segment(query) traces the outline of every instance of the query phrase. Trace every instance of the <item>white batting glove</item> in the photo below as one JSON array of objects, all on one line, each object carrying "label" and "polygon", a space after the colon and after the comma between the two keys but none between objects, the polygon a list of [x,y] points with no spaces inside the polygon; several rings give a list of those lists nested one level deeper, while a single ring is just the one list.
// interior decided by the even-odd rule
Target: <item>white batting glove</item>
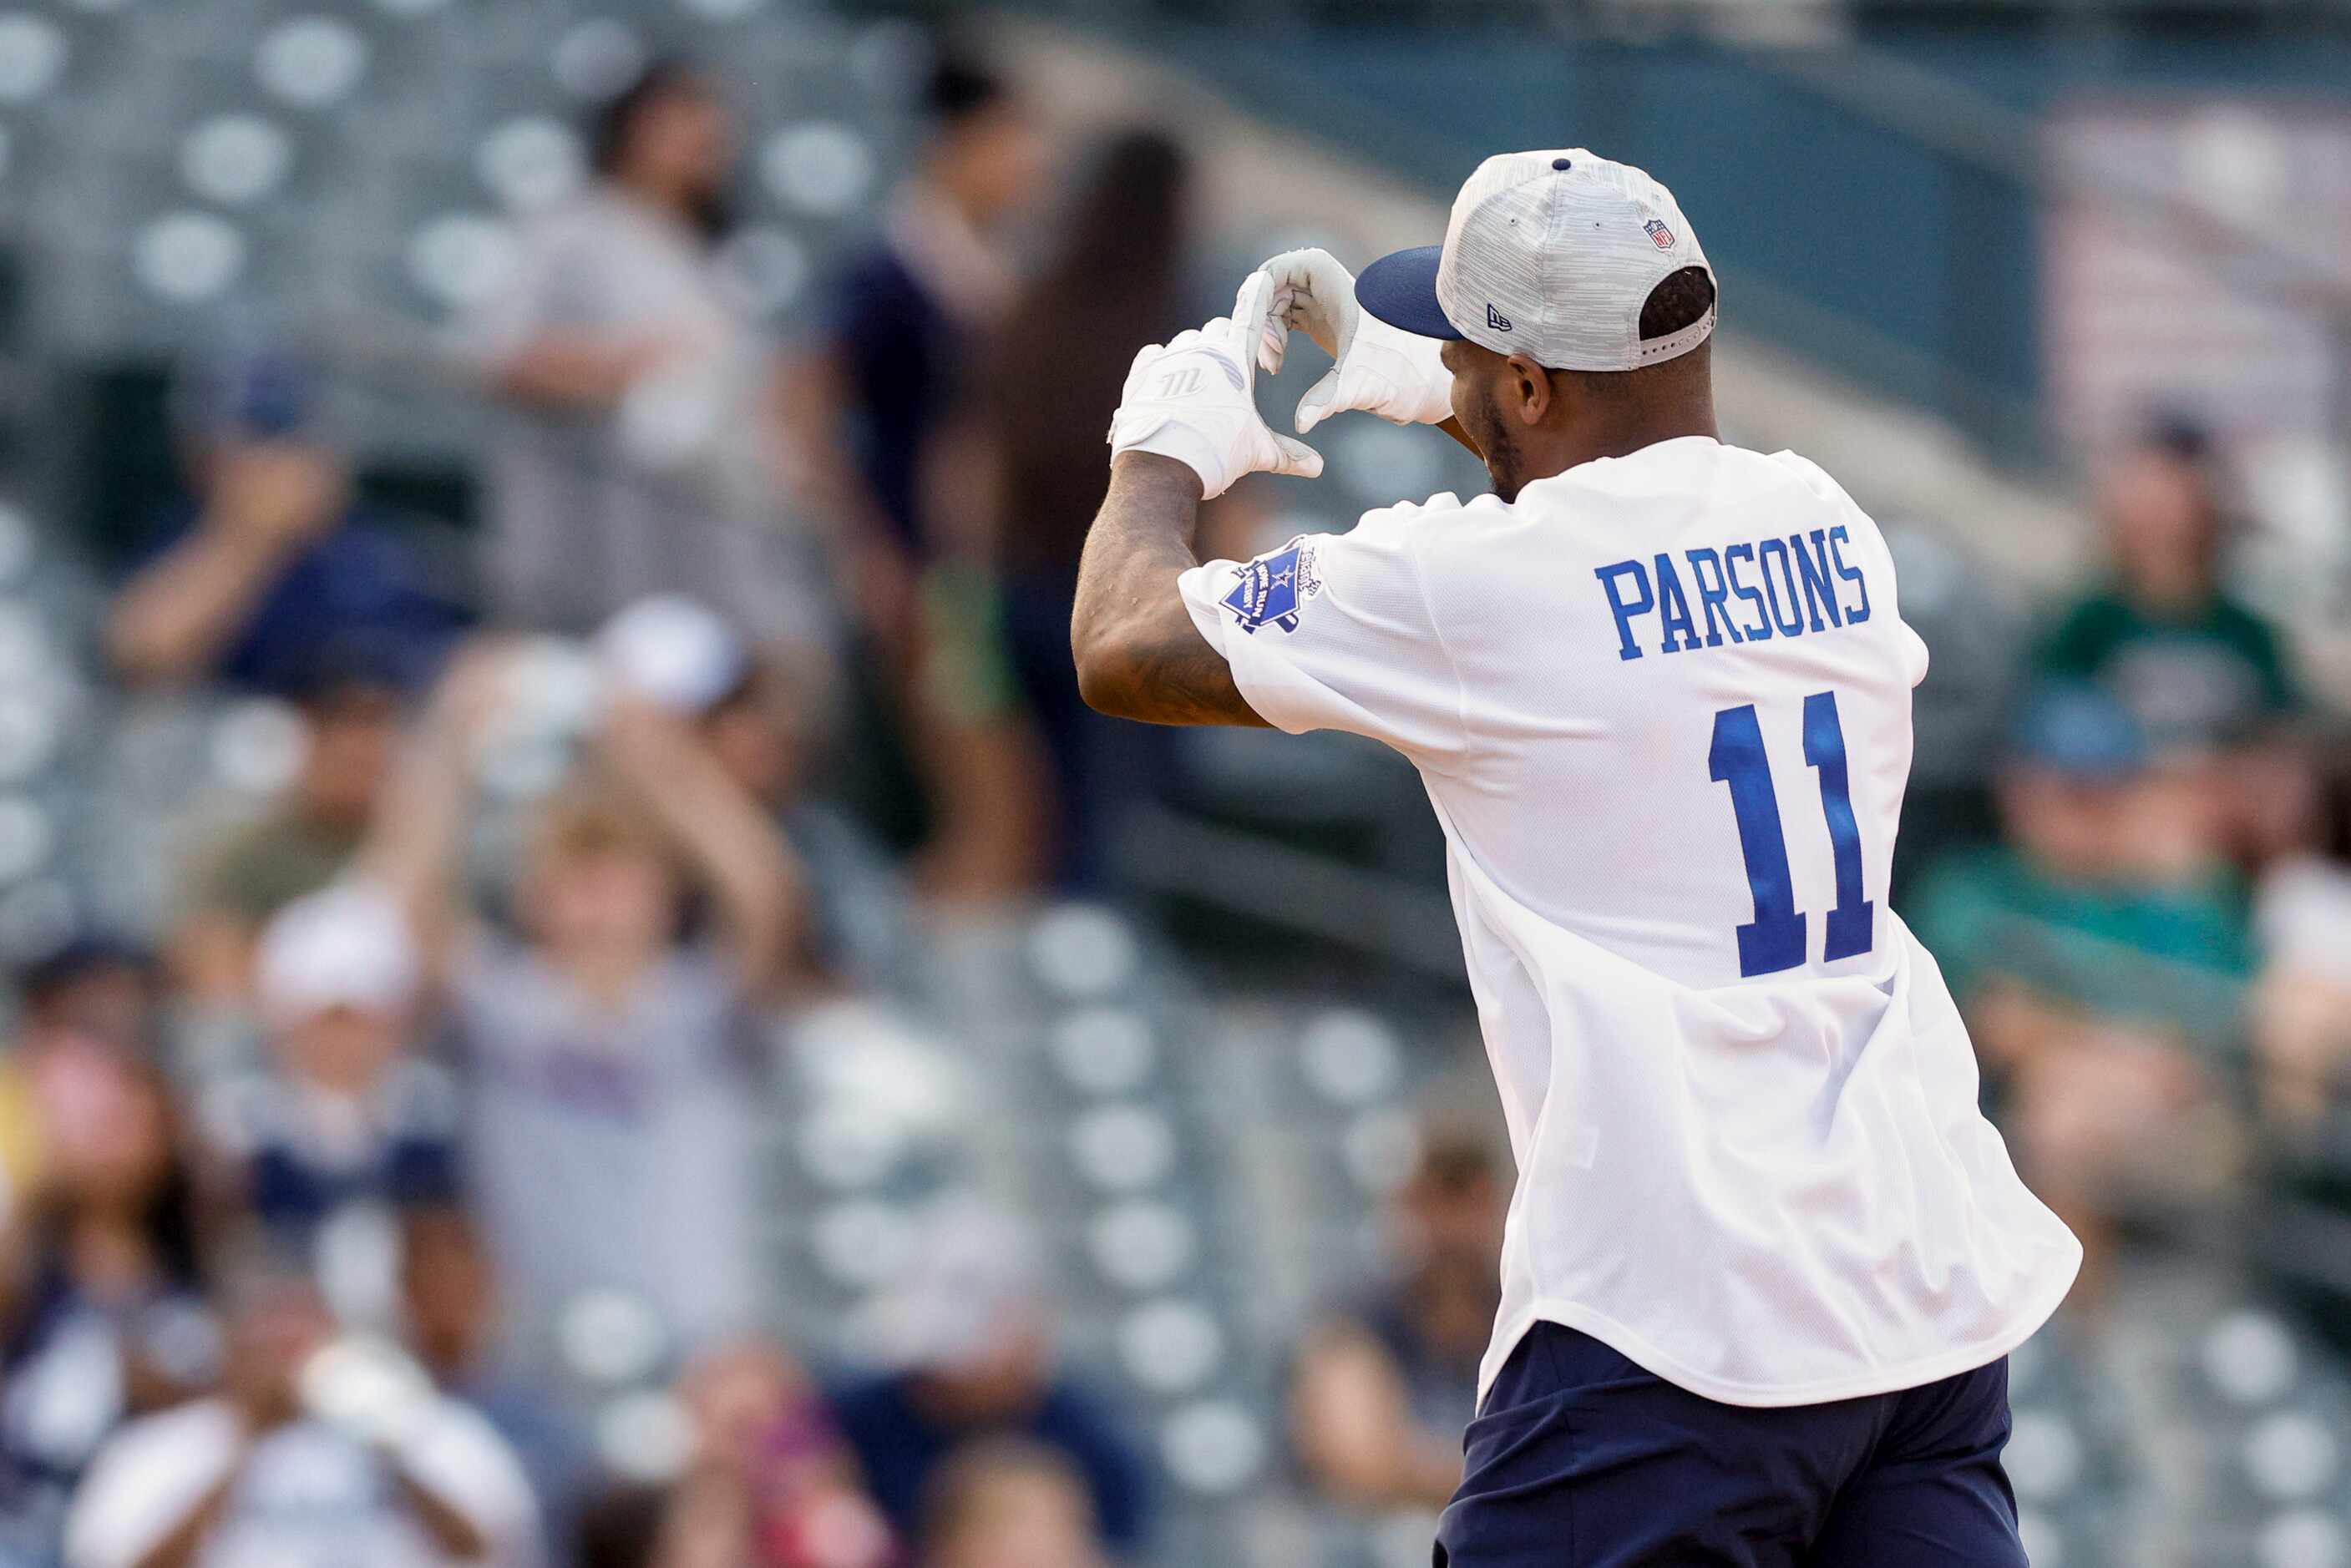
[{"label": "white batting glove", "polygon": [[1301,436],[1332,413],[1352,410],[1369,411],[1397,424],[1437,423],[1451,416],[1451,376],[1440,361],[1441,342],[1403,331],[1360,309],[1355,297],[1353,275],[1325,250],[1311,248],[1283,253],[1263,265],[1276,285],[1275,312],[1259,338],[1259,363],[1270,373],[1280,370],[1290,328],[1300,328],[1334,358],[1334,366],[1301,397],[1295,412],[1295,428]]},{"label": "white batting glove", "polygon": [[1248,472],[1267,472],[1312,478],[1322,473],[1322,459],[1311,446],[1271,431],[1258,411],[1253,394],[1253,354],[1261,325],[1270,317],[1276,285],[1260,270],[1243,282],[1231,317],[1222,317],[1137,353],[1107,438],[1114,454],[1129,451],[1150,452],[1182,461],[1201,477],[1204,498],[1217,496]]}]

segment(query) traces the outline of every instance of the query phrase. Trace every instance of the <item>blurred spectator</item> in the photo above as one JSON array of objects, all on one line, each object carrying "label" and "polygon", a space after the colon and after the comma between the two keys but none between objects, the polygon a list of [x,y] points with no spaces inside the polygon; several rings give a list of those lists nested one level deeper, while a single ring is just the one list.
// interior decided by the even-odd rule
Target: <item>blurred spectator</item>
[{"label": "blurred spectator", "polygon": [[473,1216],[455,1202],[426,1202],[403,1207],[400,1216],[400,1324],[407,1347],[438,1390],[480,1411],[508,1444],[528,1474],[558,1554],[572,1539],[576,1512],[590,1486],[594,1466],[590,1452],[539,1383],[517,1376],[496,1359],[496,1343],[503,1305],[497,1266]]},{"label": "blurred spectator", "polygon": [[2261,1103],[2280,1131],[2305,1137],[2345,1101],[2346,1067],[2351,1067],[2351,773],[2341,772],[2314,792],[2305,843],[2266,870],[2255,906],[2262,963],[2254,1012]]},{"label": "blurred spectator", "polygon": [[694,601],[667,596],[639,601],[609,621],[598,639],[606,672],[618,685],[694,726],[726,774],[768,812],[799,859],[805,877],[806,917],[789,961],[789,979],[800,990],[872,985],[898,970],[908,938],[902,911],[903,893],[893,867],[853,820],[810,793],[810,763],[819,720],[809,695],[813,678],[799,662],[755,653],[716,613]]},{"label": "blurred spectator", "polygon": [[191,496],[170,506],[152,526],[154,555],[126,582],[109,614],[104,635],[114,666],[134,685],[183,686],[214,679],[285,698],[313,691],[319,669],[360,656],[400,684],[414,686],[427,679],[467,618],[461,597],[397,516],[355,497],[347,463],[314,428],[319,393],[313,369],[287,352],[232,355],[182,377],[178,415]]},{"label": "blurred spectator", "polygon": [[690,1543],[678,1541],[679,1529],[672,1523],[673,1493],[670,1488],[646,1483],[633,1483],[610,1489],[592,1501],[583,1511],[579,1532],[579,1568],[737,1568],[733,1555],[738,1543],[731,1537]]},{"label": "blurred spectator", "polygon": [[391,768],[400,732],[403,693],[390,671],[365,659],[338,657],[313,671],[298,700],[306,737],[298,770],[290,785],[253,815],[214,828],[195,846],[182,873],[171,940],[171,965],[184,999],[201,1007],[242,1011],[250,1009],[255,942],[262,927],[286,905],[324,888],[343,872],[367,833],[381,783]]},{"label": "blurred spectator", "polygon": [[0,1227],[6,1224],[40,1183],[54,1107],[45,1102],[57,1090],[59,1064],[90,1059],[145,1058],[154,1048],[162,979],[152,957],[128,944],[92,933],[70,938],[18,975],[14,1039],[0,1064]]},{"label": "blurred spectator", "polygon": [[925,93],[932,130],[914,172],[893,195],[884,214],[882,242],[840,280],[829,348],[798,380],[807,401],[799,421],[813,461],[823,465],[852,532],[852,570],[863,619],[887,644],[897,645],[913,625],[919,568],[944,546],[925,514],[925,470],[935,438],[969,374],[977,344],[1002,320],[1017,289],[1003,231],[1033,201],[1044,176],[1045,144],[1026,106],[992,68],[951,54],[935,64]]},{"label": "blurred spectator", "polygon": [[932,128],[914,172],[893,195],[884,214],[882,241],[839,280],[827,343],[791,376],[787,395],[810,472],[841,524],[844,570],[865,653],[852,668],[864,743],[854,761],[867,771],[856,794],[895,842],[924,846],[923,884],[950,902],[987,902],[1030,889],[1041,876],[1048,837],[1040,745],[1021,718],[1001,637],[980,523],[988,482],[953,417],[977,387],[977,356],[1014,298],[1016,278],[1004,235],[1042,187],[1045,143],[1025,103],[990,67],[952,54],[935,64],[925,94]]},{"label": "blurred spectator", "polygon": [[1293,1389],[1294,1436],[1308,1473],[1323,1490],[1350,1508],[1440,1511],[1458,1487],[1462,1469],[1462,1434],[1474,1415],[1479,1368],[1499,1308],[1501,1231],[1510,1190],[1489,1137],[1466,1124],[1428,1127],[1415,1175],[1397,1191],[1390,1221],[1402,1267],[1398,1274],[1318,1324],[1301,1355]]},{"label": "blurred spectator", "polygon": [[[429,934],[449,983],[468,1080],[468,1180],[506,1278],[526,1365],[543,1365],[560,1308],[585,1291],[617,1291],[649,1305],[690,1345],[747,1321],[757,1288],[760,1228],[756,1156],[761,1123],[762,1018],[799,924],[799,874],[786,845],[692,732],[641,700],[612,696],[582,774],[531,808],[517,884],[520,940],[469,926],[459,896],[457,859],[475,742],[501,701],[507,668],[494,653],[461,658],[421,726],[365,863]],[[690,887],[710,898],[708,930],[690,943],[679,940]]]},{"label": "blurred spectator", "polygon": [[2221,816],[2210,768],[2158,757],[2129,711],[2095,687],[2056,687],[2029,701],[1999,794],[2007,843],[1950,859],[1924,878],[1914,912],[1918,934],[1938,958],[1965,1013],[2028,1179],[2084,1239],[2087,1259],[2074,1303],[2095,1306],[2117,1212],[2207,1199],[2233,1173],[2237,1139],[2226,1099],[2252,953],[2244,896],[2221,856]]},{"label": "blurred spectator", "polygon": [[2072,603],[2039,651],[2034,664],[2047,679],[2097,682],[2124,704],[2159,750],[2230,748],[2255,740],[2301,706],[2281,635],[2267,620],[2230,595],[2221,584],[2223,516],[2202,438],[2180,431],[2142,442],[2120,455],[2103,478],[2098,497],[2110,557],[2110,580]]},{"label": "blurred spectator", "polygon": [[295,901],[272,919],[258,946],[256,990],[270,1058],[265,1069],[226,1082],[215,1091],[206,1121],[213,1148],[231,1161],[245,1203],[281,1246],[305,1252],[332,1220],[360,1210],[381,1229],[394,1205],[452,1198],[457,1183],[457,1096],[445,1072],[413,1053],[410,1040],[422,982],[419,956],[403,911],[379,888],[348,881]]},{"label": "blurred spectator", "polygon": [[[1186,326],[1182,280],[1193,249],[1189,233],[1192,168],[1182,148],[1161,131],[1134,129],[1112,139],[1073,203],[1050,261],[1018,296],[967,392],[978,460],[958,466],[996,479],[990,526],[1002,603],[1002,634],[1020,698],[1041,733],[1052,763],[1058,864],[1064,882],[1097,886],[1109,870],[1105,837],[1117,806],[1149,795],[1169,756],[1165,732],[1105,718],[1081,701],[1070,649],[1070,622],[1080,555],[1108,481],[1103,465],[1071,462],[1071,434],[1104,427],[1118,404],[1135,344],[1164,341]],[[1086,299],[1087,331],[1067,331],[1069,301]]]},{"label": "blurred spectator", "polygon": [[1084,1479],[1057,1450],[1017,1439],[999,1439],[977,1445],[948,1463],[931,1485],[923,1506],[919,1568],[1103,1568],[1107,1561],[1101,1545]]},{"label": "blurred spectator", "polygon": [[1104,1403],[1056,1365],[1049,1304],[1035,1239],[1008,1217],[958,1201],[940,1203],[925,1232],[912,1278],[881,1305],[873,1325],[882,1351],[897,1370],[849,1384],[832,1401],[842,1430],[856,1449],[874,1497],[902,1531],[914,1531],[925,1490],[947,1462],[970,1444],[1005,1437],[1029,1439],[1066,1457],[1081,1475],[1104,1540],[1120,1554],[1135,1555],[1145,1538],[1148,1509],[1144,1467]]},{"label": "blurred spectator", "polygon": [[228,1378],[223,1394],[134,1422],[102,1449],[73,1504],[65,1553],[70,1568],[235,1568],[350,1562],[382,1568],[437,1568],[457,1563],[525,1568],[540,1561],[533,1502],[524,1475],[500,1439],[475,1413],[376,1362],[361,1366],[346,1351],[339,1366],[321,1355],[334,1335],[334,1321],[308,1279],[265,1260],[243,1259],[227,1282]]},{"label": "blurred spectator", "polygon": [[657,61],[601,109],[590,134],[593,180],[587,191],[527,228],[509,280],[465,323],[460,341],[510,410],[490,451],[490,583],[501,620],[585,635],[619,607],[651,592],[684,592],[717,607],[758,641],[815,641],[822,599],[813,570],[814,548],[779,503],[773,350],[723,270],[716,244],[726,225],[724,193],[736,154],[734,119],[710,80],[686,64]]},{"label": "blurred spectator", "polygon": [[747,1568],[879,1568],[898,1560],[892,1530],[858,1484],[855,1462],[811,1381],[773,1342],[752,1337],[714,1349],[689,1365],[679,1389],[696,1431],[695,1466],[676,1488],[673,1506],[680,1530],[714,1538],[724,1527],[737,1542],[730,1562]]},{"label": "blurred spectator", "polygon": [[695,1455],[685,1474],[666,1486],[624,1485],[590,1504],[583,1521],[581,1560],[586,1568],[871,1568],[901,1563],[889,1527],[855,1483],[854,1464],[805,1375],[772,1344],[750,1338],[715,1350],[690,1366],[679,1389],[694,1426]]},{"label": "blurred spectator", "polygon": [[169,1089],[158,1074],[110,1050],[46,1051],[33,1071],[33,1106],[43,1136],[37,1168],[17,1196],[0,1241],[0,1562],[52,1562],[71,1490],[102,1441],[126,1419],[183,1399],[208,1383],[216,1370],[218,1345],[199,1278],[193,1182],[182,1158]]}]

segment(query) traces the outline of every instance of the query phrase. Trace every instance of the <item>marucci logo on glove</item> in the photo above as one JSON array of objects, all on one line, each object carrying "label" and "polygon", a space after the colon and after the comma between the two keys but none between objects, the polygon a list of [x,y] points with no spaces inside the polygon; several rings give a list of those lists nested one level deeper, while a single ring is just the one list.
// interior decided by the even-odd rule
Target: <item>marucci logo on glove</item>
[{"label": "marucci logo on glove", "polygon": [[1276,551],[1238,566],[1236,585],[1220,599],[1223,606],[1233,612],[1244,630],[1252,634],[1269,622],[1285,632],[1295,632],[1301,607],[1319,593],[1322,584],[1313,568],[1313,550],[1302,535]]},{"label": "marucci logo on glove", "polygon": [[[1151,395],[1162,400],[1193,396],[1201,390],[1205,380],[1203,372],[1196,365],[1165,372]],[[1240,369],[1224,355],[1209,354],[1208,358],[1217,366],[1231,387],[1237,390],[1246,389],[1246,380]]]}]

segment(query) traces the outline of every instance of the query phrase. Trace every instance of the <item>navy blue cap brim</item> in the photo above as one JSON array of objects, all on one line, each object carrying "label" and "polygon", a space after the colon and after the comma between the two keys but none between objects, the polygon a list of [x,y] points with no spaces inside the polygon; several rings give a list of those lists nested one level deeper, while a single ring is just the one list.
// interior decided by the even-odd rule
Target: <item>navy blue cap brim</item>
[{"label": "navy blue cap brim", "polygon": [[1361,307],[1386,324],[1416,335],[1437,339],[1458,340],[1464,337],[1446,317],[1437,300],[1436,286],[1442,245],[1433,244],[1399,251],[1368,265],[1356,280],[1356,299]]}]

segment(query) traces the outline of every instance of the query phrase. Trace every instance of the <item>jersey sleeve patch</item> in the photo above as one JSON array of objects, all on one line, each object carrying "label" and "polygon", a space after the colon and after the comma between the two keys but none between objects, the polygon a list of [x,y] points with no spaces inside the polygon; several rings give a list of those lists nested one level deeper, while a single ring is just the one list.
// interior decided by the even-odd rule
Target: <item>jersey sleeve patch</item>
[{"label": "jersey sleeve patch", "polygon": [[1296,631],[1301,609],[1321,592],[1322,582],[1314,568],[1314,546],[1306,535],[1300,535],[1278,549],[1237,566],[1235,583],[1219,602],[1235,616],[1243,630],[1252,635],[1270,623],[1286,633]]}]

